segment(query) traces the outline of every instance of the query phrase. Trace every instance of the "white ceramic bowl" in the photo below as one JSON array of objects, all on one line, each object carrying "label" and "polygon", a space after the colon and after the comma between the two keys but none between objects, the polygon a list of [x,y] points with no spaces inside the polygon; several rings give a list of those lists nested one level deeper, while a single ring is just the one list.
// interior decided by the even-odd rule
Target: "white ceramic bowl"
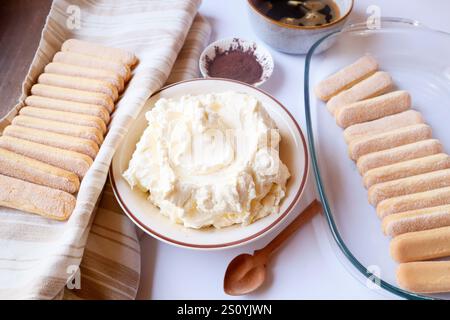
[{"label": "white ceramic bowl", "polygon": [[[339,9],[340,13],[339,18],[330,23],[319,26],[297,26],[291,25],[274,20],[261,13],[257,7],[257,2],[263,0],[247,0],[248,4],[248,11],[251,24],[256,34],[265,42],[275,49],[282,52],[294,54],[306,54],[312,45],[317,41],[326,35],[340,30],[344,25],[353,7],[354,0],[334,0]],[[321,46],[323,50],[327,49],[325,46]]]},{"label": "white ceramic bowl", "polygon": [[258,87],[269,79],[273,72],[274,66],[273,58],[267,49],[253,41],[244,40],[239,38],[228,38],[215,41],[206,47],[202,53],[199,60],[199,66],[202,77],[209,78],[210,76],[207,69],[207,60],[212,61],[216,55],[217,51],[222,52],[239,47],[243,48],[244,51],[249,50],[254,50],[254,54],[258,62],[261,64],[263,71],[260,81],[251,84]]},{"label": "white ceramic bowl", "polygon": [[[292,210],[302,194],[307,177],[308,169],[308,159],[305,138],[299,126],[289,112],[276,100],[264,92],[252,86],[235,81],[224,79],[195,79],[181,82],[165,87],[156,93],[149,99],[130,130],[124,138],[113,159],[110,171],[110,178],[113,190],[124,212],[146,233],[168,243],[183,247],[201,249],[216,249],[237,246],[257,239],[279,224]],[[121,174],[127,169],[136,145],[147,125],[145,113],[153,107],[156,101],[162,98],[178,98],[187,94],[195,95],[210,92],[222,92],[230,90],[251,94],[259,100],[276,123],[282,138],[280,145],[280,158],[288,167],[291,173],[287,186],[287,194],[281,203],[280,213],[267,216],[245,227],[238,225],[227,227],[222,229],[208,228],[199,230],[186,228],[181,225],[172,223],[168,218],[159,213],[159,209],[147,200],[147,195],[136,188],[132,190]]]}]

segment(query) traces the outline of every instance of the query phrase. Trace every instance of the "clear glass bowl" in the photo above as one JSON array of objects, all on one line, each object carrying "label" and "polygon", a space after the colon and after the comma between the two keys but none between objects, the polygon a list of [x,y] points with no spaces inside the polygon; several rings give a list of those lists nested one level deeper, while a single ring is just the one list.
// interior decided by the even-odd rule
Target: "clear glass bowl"
[{"label": "clear glass bowl", "polygon": [[[319,81],[368,53],[374,56],[380,64],[380,69],[390,72],[398,88],[410,91],[413,101],[413,108],[422,112],[427,123],[431,125],[434,137],[440,139],[447,153],[450,149],[449,121],[450,116],[450,34],[430,29],[415,21],[395,18],[383,18],[379,29],[368,29],[365,23],[351,25],[316,42],[310,50],[306,58],[305,73],[305,111],[310,149],[314,173],[319,193],[333,238],[345,257],[360,273],[357,277],[374,282],[384,289],[401,297],[412,299],[449,299],[450,294],[421,295],[405,291],[397,287],[395,273],[397,265],[391,258],[389,252],[389,237],[384,236],[381,230],[381,222],[378,218],[374,208],[367,202],[367,192],[362,183],[362,179],[356,169],[354,162],[349,159],[341,128],[338,127],[324,104],[314,96],[313,88]],[[318,55],[323,46],[330,47]]]}]

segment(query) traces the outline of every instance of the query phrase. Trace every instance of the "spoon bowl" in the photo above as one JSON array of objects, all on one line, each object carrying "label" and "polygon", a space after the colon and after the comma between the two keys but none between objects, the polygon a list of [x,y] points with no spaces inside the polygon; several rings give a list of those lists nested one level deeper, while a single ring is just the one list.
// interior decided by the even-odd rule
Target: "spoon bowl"
[{"label": "spoon bowl", "polygon": [[266,274],[266,270],[265,263],[260,262],[257,256],[248,254],[241,254],[232,260],[227,269],[224,280],[224,290],[227,294],[235,296],[238,295],[245,295],[255,290],[262,285],[265,280]]}]

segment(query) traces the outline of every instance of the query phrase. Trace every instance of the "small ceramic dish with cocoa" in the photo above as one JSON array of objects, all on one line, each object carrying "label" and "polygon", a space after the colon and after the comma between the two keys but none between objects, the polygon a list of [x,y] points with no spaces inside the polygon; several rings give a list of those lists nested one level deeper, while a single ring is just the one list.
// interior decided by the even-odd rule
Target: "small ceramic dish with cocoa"
[{"label": "small ceramic dish with cocoa", "polygon": [[206,78],[225,78],[240,81],[257,87],[264,83],[272,74],[274,67],[274,63],[271,55],[268,50],[256,42],[235,38],[217,40],[210,44],[203,52],[200,57],[199,65],[202,76]]}]

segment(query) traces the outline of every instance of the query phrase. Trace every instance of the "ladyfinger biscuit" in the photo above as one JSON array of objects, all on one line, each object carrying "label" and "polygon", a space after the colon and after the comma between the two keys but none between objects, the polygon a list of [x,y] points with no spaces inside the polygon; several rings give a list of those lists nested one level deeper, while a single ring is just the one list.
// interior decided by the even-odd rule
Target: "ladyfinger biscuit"
[{"label": "ladyfinger biscuit", "polygon": [[390,252],[393,259],[400,263],[418,261],[428,260],[450,256],[450,227],[442,227],[442,228],[406,233],[393,238],[390,243]]},{"label": "ladyfinger biscuit", "polygon": [[400,286],[401,287],[406,290],[417,293],[435,293],[450,292],[450,261],[432,261],[426,262],[415,262],[403,263],[398,266],[397,273],[397,281]]},{"label": "ladyfinger biscuit", "polygon": [[391,165],[379,167],[368,171],[364,174],[363,181],[365,187],[368,188],[376,184],[408,177],[439,170],[450,168],[450,156],[443,153],[438,154],[397,163]]},{"label": "ladyfinger biscuit", "polygon": [[66,64],[73,65],[90,68],[96,68],[109,70],[120,75],[126,81],[130,80],[131,75],[131,71],[128,65],[113,61],[103,59],[83,54],[72,52],[57,52],[53,58],[53,62],[58,62]]},{"label": "ladyfinger biscuit", "polygon": [[59,74],[63,75],[79,77],[87,78],[92,79],[96,79],[108,82],[117,88],[118,92],[122,92],[124,88],[124,79],[120,75],[109,70],[102,69],[96,68],[91,68],[76,66],[57,62],[53,62],[46,65],[45,69],[45,73]]},{"label": "ladyfinger biscuit", "polygon": [[0,148],[0,174],[19,179],[33,183],[68,192],[69,193],[74,193],[78,191],[80,183],[78,177],[73,173],[25,156]]},{"label": "ladyfinger biscuit", "polygon": [[378,68],[378,63],[373,57],[366,55],[358,60],[322,81],[315,87],[315,93],[318,98],[324,101],[328,101],[329,99],[342,91],[347,89],[357,83],[373,74]]},{"label": "ladyfinger biscuit", "polygon": [[75,208],[76,202],[76,198],[72,195],[63,191],[31,183],[17,179],[2,175],[0,175],[0,206],[7,207],[33,213],[56,220],[67,220]]},{"label": "ladyfinger biscuit", "polygon": [[9,136],[18,138],[58,148],[72,151],[84,154],[88,156],[93,160],[99,151],[98,145],[94,142],[90,140],[46,131],[18,126],[10,125],[4,129],[3,134],[5,136]]},{"label": "ladyfinger biscuit", "polygon": [[82,114],[54,110],[32,107],[27,106],[20,109],[19,114],[36,118],[51,120],[68,123],[95,128],[101,131],[102,134],[105,134],[107,128],[104,122],[101,118],[94,116]]},{"label": "ladyfinger biscuit", "polygon": [[110,116],[108,110],[102,106],[93,105],[75,102],[48,98],[37,96],[31,96],[27,97],[25,101],[26,105],[39,108],[61,111],[83,114],[94,116],[101,118],[107,125],[110,120]]},{"label": "ladyfinger biscuit", "polygon": [[12,120],[12,124],[16,126],[20,126],[30,128],[52,132],[75,137],[87,139],[92,141],[99,145],[103,142],[103,137],[102,133],[98,129],[91,127],[77,125],[55,121],[36,118],[22,115],[18,115]]},{"label": "ladyfinger biscuit", "polygon": [[368,170],[400,162],[423,157],[443,152],[442,151],[442,145],[438,139],[429,139],[389,149],[367,154],[359,158],[357,162],[357,168],[361,175],[364,175]]},{"label": "ladyfinger biscuit", "polygon": [[352,125],[378,119],[405,111],[411,107],[411,98],[408,92],[404,91],[395,91],[380,96],[356,102],[336,109],[335,115],[337,124],[342,128],[346,128]]},{"label": "ladyfinger biscuit", "polygon": [[353,141],[349,144],[348,151],[351,159],[356,161],[362,156],[371,153],[393,148],[423,140],[430,139],[432,136],[432,132],[431,127],[425,124],[419,124],[411,126],[405,127],[399,129],[361,138]]},{"label": "ladyfinger biscuit", "polygon": [[397,197],[384,200],[379,203],[376,208],[377,214],[381,219],[389,215],[402,212],[425,208],[445,205],[450,204],[450,187],[445,187],[441,188],[423,192],[405,195]]},{"label": "ladyfinger biscuit", "polygon": [[34,84],[31,89],[31,93],[35,95],[49,98],[65,100],[89,104],[99,105],[104,106],[111,113],[114,109],[114,103],[112,99],[107,95],[102,93],[86,91],[78,90],[46,85],[42,84]]},{"label": "ladyfinger biscuit", "polygon": [[417,124],[424,123],[422,115],[418,112],[414,110],[409,110],[400,113],[384,117],[379,119],[366,122],[362,123],[355,124],[348,127],[344,131],[344,137],[347,144],[354,140],[363,137],[397,129],[407,126]]},{"label": "ladyfinger biscuit", "polygon": [[72,89],[102,93],[107,95],[115,102],[118,98],[118,92],[116,87],[109,83],[105,81],[96,79],[92,79],[62,75],[49,73],[42,73],[38,79],[38,83],[48,85]]},{"label": "ladyfinger biscuit", "polygon": [[448,226],[450,226],[450,205],[442,205],[444,206],[439,206],[408,211],[389,215],[383,218],[382,227],[384,234],[393,237],[410,232],[420,231],[438,228]]},{"label": "ladyfinger biscuit", "polygon": [[409,194],[412,194],[450,186],[450,169],[444,169],[404,178],[376,184],[369,188],[368,193],[369,203],[375,206],[383,200]]},{"label": "ladyfinger biscuit", "polygon": [[37,160],[74,173],[81,179],[83,178],[91,165],[92,165],[93,161],[89,156],[76,152],[53,147],[9,136],[0,136],[0,148],[2,148],[27,157]]},{"label": "ladyfinger biscuit", "polygon": [[327,107],[330,112],[334,115],[336,113],[337,109],[346,105],[366,99],[372,98],[385,93],[393,89],[394,85],[393,81],[390,75],[386,72],[378,71],[366,79],[356,84],[352,87],[338,94],[330,99],[327,103]]},{"label": "ladyfinger biscuit", "polygon": [[114,61],[118,61],[127,65],[132,66],[136,64],[137,60],[136,56],[132,53],[128,51],[122,49],[103,46],[93,43],[76,39],[69,39],[64,42],[62,46],[61,51],[66,52],[66,51],[79,53]]}]

